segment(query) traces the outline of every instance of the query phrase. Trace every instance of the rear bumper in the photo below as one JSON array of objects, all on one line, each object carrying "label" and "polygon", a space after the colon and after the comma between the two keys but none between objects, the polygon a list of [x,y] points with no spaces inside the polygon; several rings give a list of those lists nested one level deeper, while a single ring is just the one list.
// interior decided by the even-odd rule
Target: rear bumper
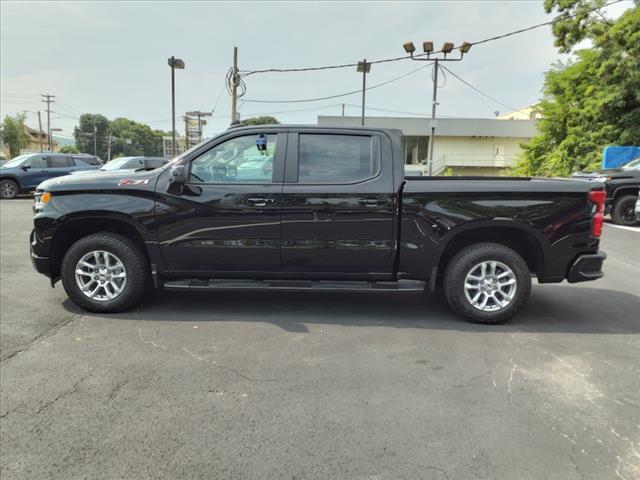
[{"label": "rear bumper", "polygon": [[36,235],[35,230],[31,232],[30,241],[30,255],[32,263],[36,271],[47,276],[47,277],[51,277],[50,261],[50,257],[40,256],[34,253],[34,247],[37,243]]},{"label": "rear bumper", "polygon": [[577,257],[570,266],[567,277],[567,281],[570,283],[595,280],[604,276],[604,272],[602,270],[603,263],[606,258],[606,252],[599,251],[593,254],[584,254]]}]

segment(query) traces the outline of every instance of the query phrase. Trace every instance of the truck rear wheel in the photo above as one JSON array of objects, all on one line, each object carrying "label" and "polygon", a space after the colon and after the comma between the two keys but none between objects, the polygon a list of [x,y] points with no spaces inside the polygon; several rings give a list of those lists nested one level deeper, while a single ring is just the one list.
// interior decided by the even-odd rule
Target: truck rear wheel
[{"label": "truck rear wheel", "polygon": [[63,259],[61,269],[62,282],[67,295],[77,304],[90,312],[109,313],[127,310],[140,301],[146,289],[148,276],[148,263],[144,254],[135,242],[121,235],[105,232],[100,232],[80,239],[70,247]]},{"label": "truck rear wheel", "polygon": [[612,220],[615,224],[628,226],[635,225],[637,221],[635,214],[635,204],[638,198],[636,195],[625,195],[615,200],[611,213]]},{"label": "truck rear wheel", "polygon": [[462,318],[475,323],[490,324],[501,324],[513,317],[528,300],[531,289],[531,280],[528,266],[519,254],[504,245],[493,243],[479,243],[465,248],[456,254],[447,265],[444,277],[444,292],[450,307]]}]

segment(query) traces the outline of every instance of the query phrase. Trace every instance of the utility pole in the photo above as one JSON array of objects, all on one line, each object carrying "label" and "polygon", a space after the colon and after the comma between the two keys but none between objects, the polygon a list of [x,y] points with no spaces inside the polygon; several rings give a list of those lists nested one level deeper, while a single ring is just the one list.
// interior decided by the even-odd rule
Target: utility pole
[{"label": "utility pole", "polygon": [[231,107],[231,124],[235,123],[237,116],[236,112],[237,96],[238,76],[237,59],[237,47],[234,47],[233,52],[233,63],[231,77],[231,90],[232,94]]},{"label": "utility pole", "polygon": [[39,148],[40,152],[43,152],[43,147],[42,138],[43,134],[42,127],[41,113],[39,110],[37,113],[39,125],[39,138],[38,136]]},{"label": "utility pole", "polygon": [[366,76],[370,71],[371,67],[371,63],[367,63],[366,58],[362,62],[358,62],[357,71],[362,72],[363,76],[362,82],[362,102],[361,121],[361,125],[364,126],[365,124],[365,103],[366,81]]},{"label": "utility pole", "polygon": [[[433,171],[433,157],[435,138],[435,132],[437,125],[436,115],[437,99],[438,73],[440,67],[438,62],[445,61],[461,61],[466,53],[468,53],[472,45],[470,42],[464,42],[459,47],[455,47],[452,42],[445,42],[439,51],[434,52],[434,45],[432,41],[425,41],[423,44],[423,54],[414,56],[416,48],[412,41],[403,44],[404,51],[409,54],[412,60],[421,61],[433,61],[434,69],[432,77],[433,81],[432,112],[430,125],[429,144],[428,171],[428,175],[432,177]],[[459,58],[448,58],[447,55],[451,53],[454,49],[459,50],[460,54]],[[443,56],[432,58],[432,55],[443,54]]]},{"label": "utility pole", "polygon": [[184,151],[188,150],[189,148],[189,134],[188,127],[189,119],[188,115],[183,115],[183,119],[185,123],[185,134],[184,147]]},{"label": "utility pole", "polygon": [[433,85],[432,112],[430,130],[429,147],[428,170],[428,175],[432,177],[433,167],[433,162],[434,142],[435,132],[437,125],[436,115],[437,97],[438,76],[439,64],[439,59],[435,58],[434,64]]},{"label": "utility pole", "polygon": [[48,147],[48,151],[51,152],[52,148],[50,120],[50,115],[51,111],[50,104],[56,102],[51,99],[55,98],[55,95],[46,94],[42,94],[43,99],[42,102],[47,104],[46,113],[47,111],[47,125]]},{"label": "utility pole", "polygon": [[345,115],[345,105],[343,102],[342,107],[342,117],[346,116]]},{"label": "utility pole", "polygon": [[97,132],[96,117],[94,114],[93,119],[93,130],[94,136],[93,134],[94,146],[94,156],[97,156]]},{"label": "utility pole", "polygon": [[198,133],[199,137],[198,142],[199,144],[202,140],[202,126],[206,124],[206,120],[202,120],[202,117],[208,117],[212,116],[212,112],[192,111],[190,112],[186,112],[187,117],[188,116],[193,116],[197,117],[198,123]]}]

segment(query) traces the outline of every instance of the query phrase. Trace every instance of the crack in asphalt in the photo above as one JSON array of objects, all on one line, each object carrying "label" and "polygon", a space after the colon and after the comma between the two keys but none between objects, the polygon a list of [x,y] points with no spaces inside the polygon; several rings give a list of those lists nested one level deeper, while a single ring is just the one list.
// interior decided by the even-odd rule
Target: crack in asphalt
[{"label": "crack in asphalt", "polygon": [[16,350],[0,360],[0,364],[3,364],[13,358],[34,347],[35,344],[45,338],[52,336],[65,326],[82,317],[84,313],[79,312],[73,314],[60,322],[50,327],[39,334],[35,337],[27,344],[19,346]]},{"label": "crack in asphalt", "polygon": [[36,416],[40,414],[48,408],[63,398],[78,392],[78,387],[79,389],[81,383],[85,381],[88,378],[93,375],[93,372],[89,372],[89,373],[85,375],[79,380],[75,383],[73,385],[70,390],[66,390],[50,401],[41,406],[36,412]]}]

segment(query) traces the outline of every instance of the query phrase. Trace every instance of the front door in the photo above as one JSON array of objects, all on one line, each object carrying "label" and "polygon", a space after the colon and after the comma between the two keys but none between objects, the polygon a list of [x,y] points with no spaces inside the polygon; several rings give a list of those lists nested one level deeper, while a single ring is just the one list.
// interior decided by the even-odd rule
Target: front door
[{"label": "front door", "polygon": [[48,168],[46,158],[42,155],[33,155],[23,163],[20,168],[25,172],[20,177],[20,181],[23,188],[28,189],[35,189],[40,183],[49,178],[48,175]]},{"label": "front door", "polygon": [[393,270],[394,232],[394,195],[392,162],[390,151],[386,154],[389,141],[384,135],[359,131],[347,134],[299,130],[289,133],[283,201],[282,221],[283,243],[282,249],[283,269],[288,272],[315,273],[317,277],[336,278],[365,278],[390,276]]},{"label": "front door", "polygon": [[189,162],[190,176],[181,195],[165,193],[167,170],[158,184],[160,199],[157,204],[158,238],[162,255],[167,267],[174,274],[200,273],[209,275],[255,273],[272,271],[280,267],[281,218],[280,214],[286,133],[247,132],[234,136],[232,132],[211,148]]}]

